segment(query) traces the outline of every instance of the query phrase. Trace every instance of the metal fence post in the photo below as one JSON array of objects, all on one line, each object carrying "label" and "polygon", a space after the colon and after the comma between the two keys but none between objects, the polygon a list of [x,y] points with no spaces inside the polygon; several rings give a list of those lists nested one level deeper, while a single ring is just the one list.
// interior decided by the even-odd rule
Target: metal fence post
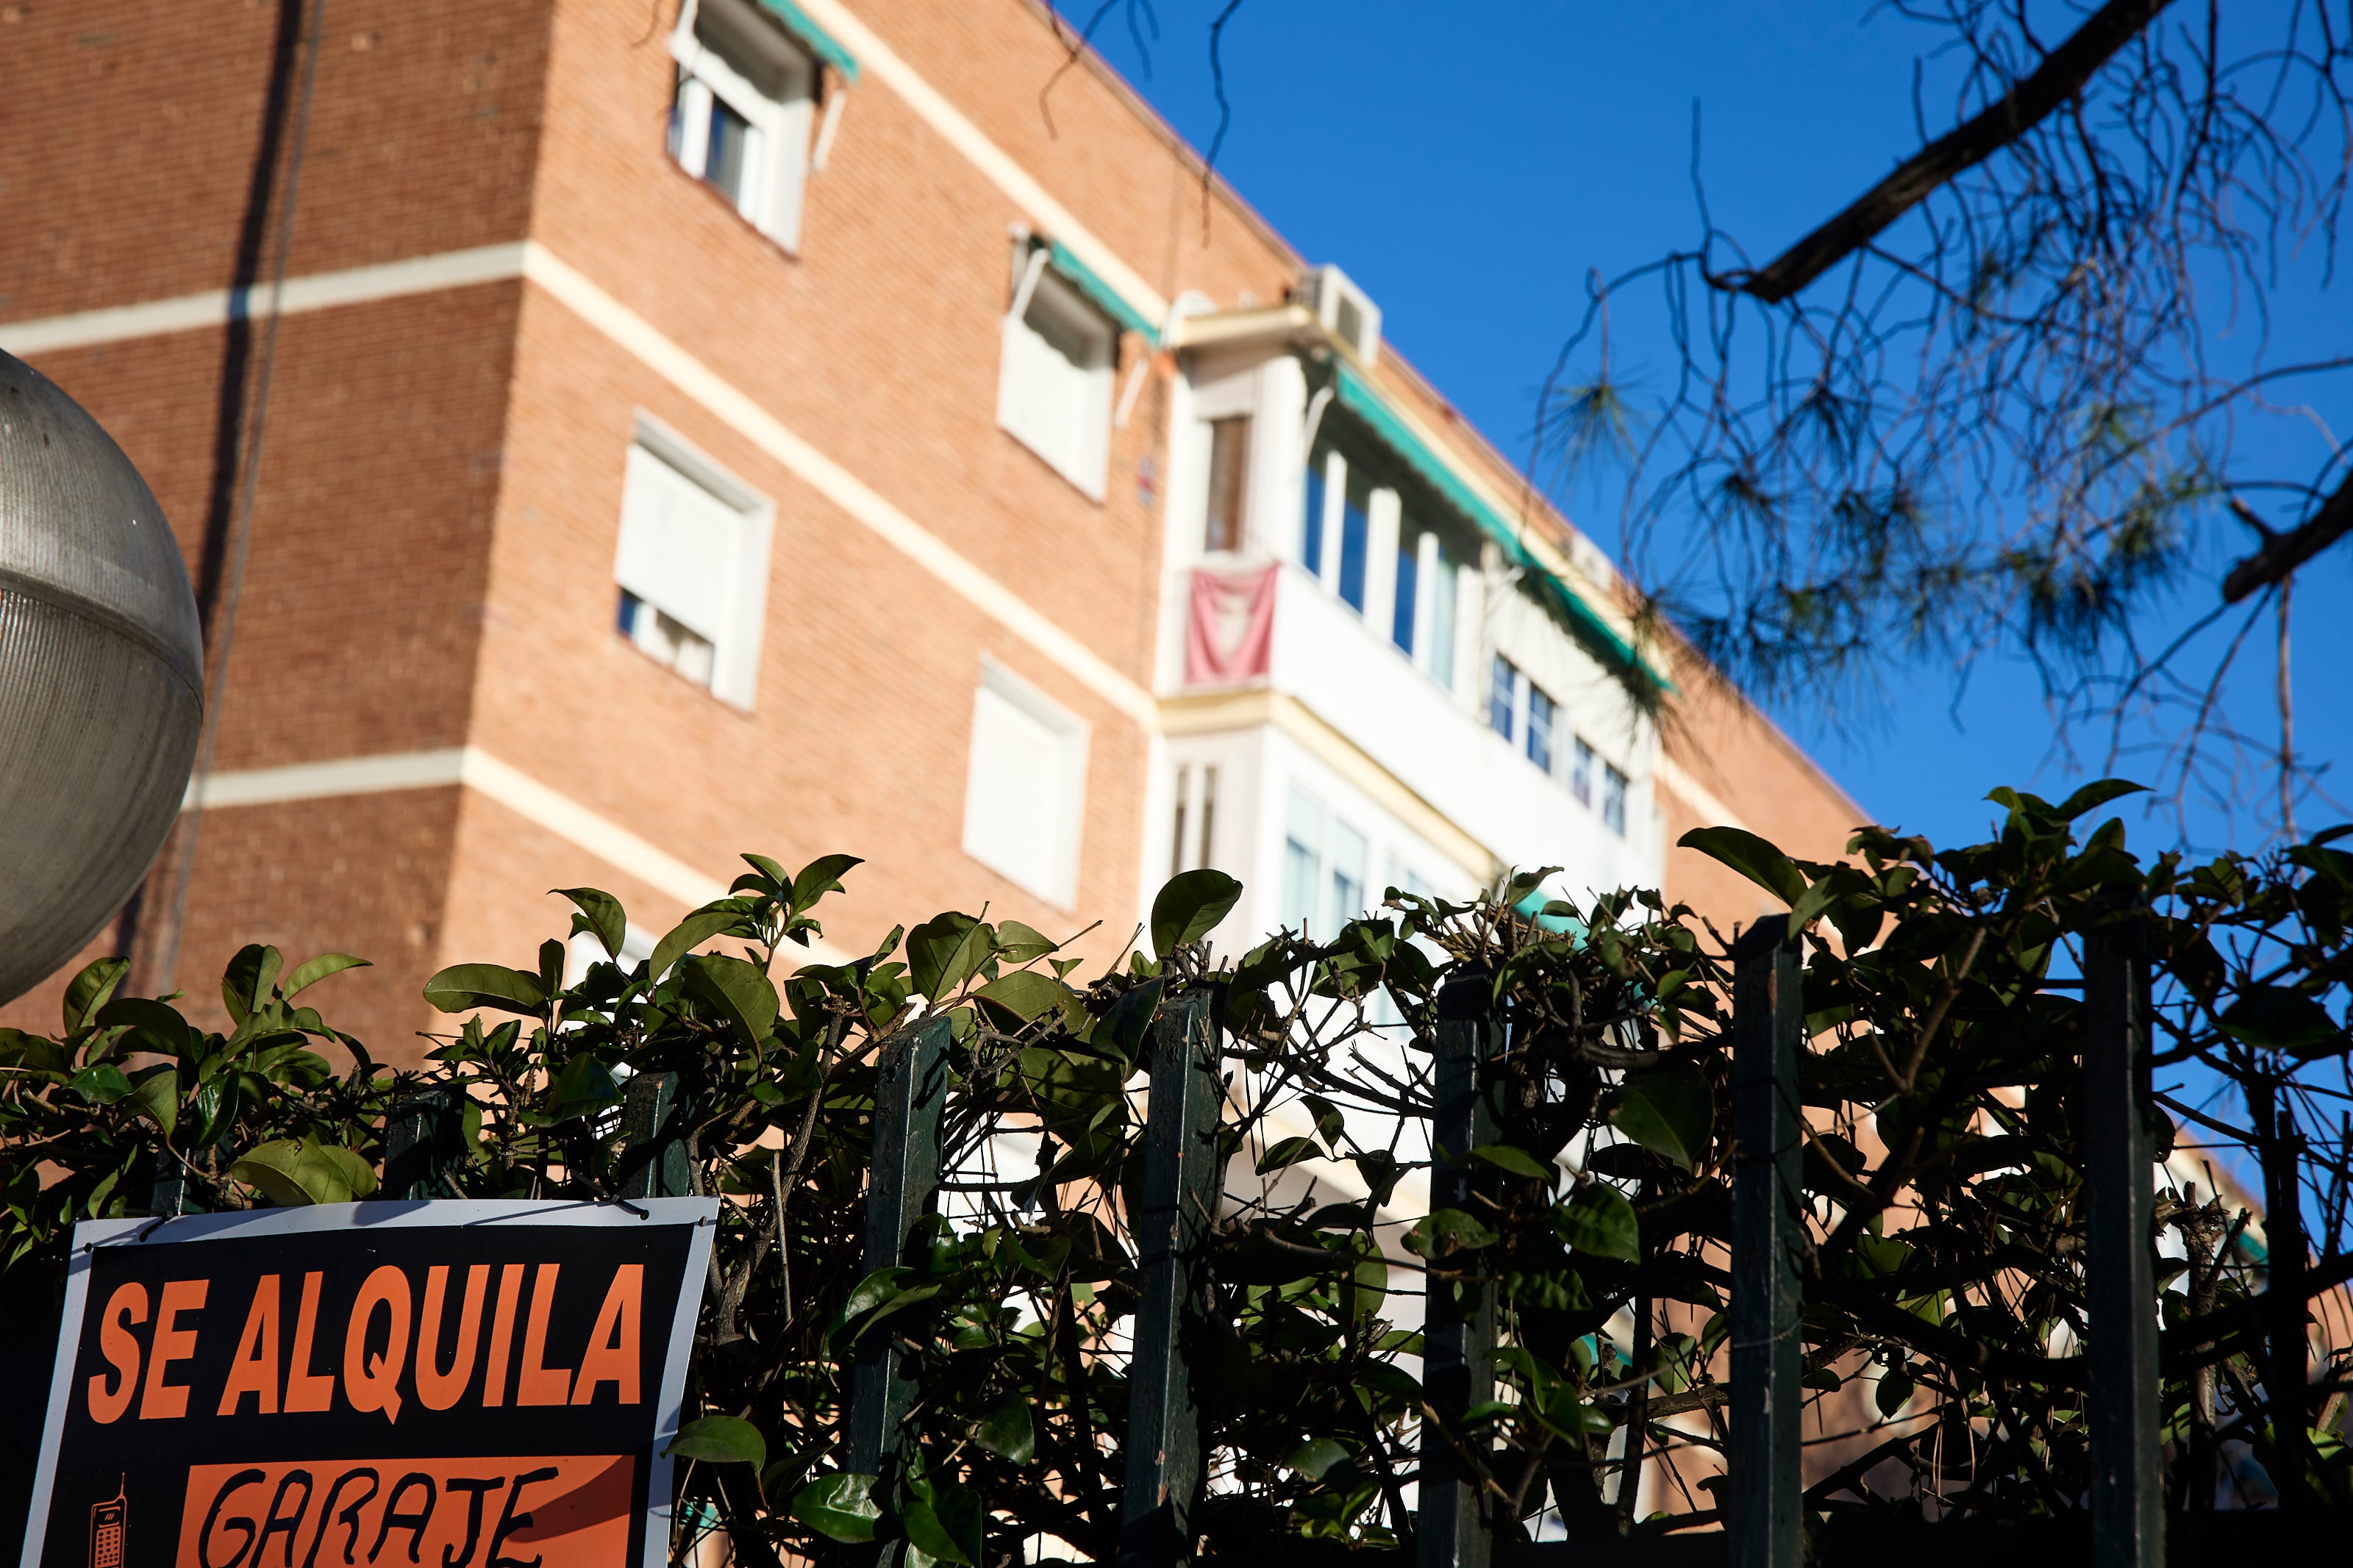
[{"label": "metal fence post", "polygon": [[2092,1559],[2094,1568],[2163,1568],[2164,1546],[2157,1300],[2154,1278],[2154,1152],[2148,1124],[2152,1086],[2149,981],[2142,928],[2136,922],[2090,931],[2084,942],[2084,1105],[2086,1179],[2090,1200],[2087,1245],[2089,1414],[2094,1467]]},{"label": "metal fence post", "polygon": [[1802,979],[1798,949],[1785,915],[1761,916],[1735,943],[1735,1036],[1732,1100],[1736,1146],[1731,1235],[1731,1400],[1725,1523],[1729,1568],[1798,1568],[1802,1559],[1800,1438],[1800,1284],[1798,1260],[1802,1233],[1799,1066],[1803,1030]]},{"label": "metal fence post", "polygon": [[[1482,1281],[1445,1282],[1431,1277],[1425,1295],[1424,1387],[1429,1405],[1441,1420],[1424,1419],[1421,1439],[1419,1497],[1416,1527],[1418,1568],[1486,1568],[1493,1555],[1493,1532],[1480,1479],[1463,1455],[1478,1451],[1456,1425],[1462,1413],[1493,1398],[1495,1311],[1493,1287]],[[1490,977],[1482,973],[1452,981],[1440,992],[1435,1052],[1434,1162],[1430,1201],[1432,1208],[1471,1209],[1476,1179],[1466,1152],[1496,1140],[1492,1065],[1502,1052],[1504,1030],[1493,1012]]]},{"label": "metal fence post", "polygon": [[159,1153],[146,1213],[155,1216],[169,1216],[208,1212],[181,1161],[182,1157],[166,1148]]},{"label": "metal fence post", "polygon": [[[940,1175],[939,1128],[947,1089],[946,1049],[951,1033],[949,1019],[938,1015],[887,1040],[879,1062],[862,1273],[917,1264],[911,1247],[914,1228],[932,1208]],[[902,1426],[916,1392],[890,1325],[876,1325],[856,1345],[847,1437],[848,1469],[854,1473],[882,1476],[897,1452]],[[849,1548],[843,1555],[849,1562],[898,1562],[901,1542]]]},{"label": "metal fence post", "polygon": [[2305,1268],[2309,1254],[2300,1207],[2298,1168],[2302,1146],[2285,1079],[2264,1079],[2249,1094],[2253,1129],[2257,1135],[2263,1181],[2267,1287],[2256,1304],[2264,1323],[2263,1384],[2271,1418],[2273,1479],[2282,1510],[2298,1510],[2310,1505],[2309,1351]]},{"label": "metal fence post", "polygon": [[1149,1099],[1142,1211],[1134,1226],[1140,1257],[1141,1300],[1136,1309],[1118,1555],[1119,1568],[1156,1568],[1191,1556],[1190,1516],[1202,1477],[1201,1436],[1187,1369],[1189,1321],[1198,1315],[1198,1250],[1219,1198],[1220,1170],[1218,1129],[1223,1094],[1219,1042],[1207,993],[1196,992],[1168,1001],[1155,1026]]},{"label": "metal fence post", "polygon": [[396,1102],[385,1112],[384,1173],[377,1195],[385,1199],[412,1200],[457,1196],[446,1180],[460,1132],[460,1110],[452,1089],[434,1088]]},{"label": "metal fence post", "polygon": [[624,1147],[618,1192],[625,1198],[691,1195],[693,1180],[683,1139],[678,1136],[675,1124],[679,1110],[678,1075],[672,1072],[640,1073],[629,1080],[623,1110]]}]

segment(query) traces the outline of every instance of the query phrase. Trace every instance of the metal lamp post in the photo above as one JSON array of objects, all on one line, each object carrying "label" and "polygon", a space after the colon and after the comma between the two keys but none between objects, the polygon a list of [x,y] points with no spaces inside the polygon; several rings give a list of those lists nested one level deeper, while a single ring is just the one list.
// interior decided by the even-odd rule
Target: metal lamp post
[{"label": "metal lamp post", "polygon": [[192,770],[203,713],[204,664],[198,617],[185,561],[159,504],[126,455],[82,408],[37,370],[0,352],[0,1002],[19,994],[69,959],[100,931],[136,888],[174,820]]}]

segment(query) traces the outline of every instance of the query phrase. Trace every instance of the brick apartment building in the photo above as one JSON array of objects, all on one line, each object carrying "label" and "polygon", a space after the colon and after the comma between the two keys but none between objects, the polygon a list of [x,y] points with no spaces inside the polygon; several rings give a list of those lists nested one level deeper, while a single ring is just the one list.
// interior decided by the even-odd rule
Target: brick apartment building
[{"label": "brick apartment building", "polygon": [[[1755,890],[1672,843],[1693,825],[1733,821],[1810,855],[1835,854],[1860,809],[1739,700],[1682,674],[1662,724],[1632,698],[1673,661],[1636,643],[1608,563],[1381,338],[1377,301],[1293,250],[1115,76],[1089,56],[1039,102],[1067,47],[1029,0],[21,0],[0,15],[0,342],[82,401],[137,461],[178,530],[206,613],[217,739],[173,847],[97,952],[136,942],[145,981],[206,994],[223,958],[247,940],[373,958],[323,998],[332,1016],[396,1059],[414,1050],[425,975],[462,957],[522,962],[565,918],[554,887],[605,886],[652,935],[726,887],[740,851],[866,856],[828,937],[845,953],[944,907],[980,907],[1113,950],[1171,869],[1213,863],[1250,887],[1221,939],[1345,918],[1392,884],[1464,895],[1509,865],[1558,864],[1565,889],[1659,882],[1726,928],[1757,912]],[[58,980],[0,1017],[52,1020]]]}]

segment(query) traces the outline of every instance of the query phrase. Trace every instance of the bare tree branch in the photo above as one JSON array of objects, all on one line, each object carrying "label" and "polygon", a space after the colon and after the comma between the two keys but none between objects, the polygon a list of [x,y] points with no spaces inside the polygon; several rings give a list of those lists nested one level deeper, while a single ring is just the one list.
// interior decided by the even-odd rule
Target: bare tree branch
[{"label": "bare tree branch", "polygon": [[2256,552],[2235,563],[2222,581],[2223,602],[2234,604],[2288,577],[2310,559],[2353,531],[2353,476],[2348,476],[2306,521],[2285,532],[2270,535]]},{"label": "bare tree branch", "polygon": [[2011,143],[2058,109],[2076,99],[2091,78],[2170,4],[2172,0],[2110,0],[2033,71],[1982,111],[1913,155],[1863,195],[1758,271],[1729,278],[1738,290],[1770,304],[1787,300],[1910,211],[1949,181]]}]

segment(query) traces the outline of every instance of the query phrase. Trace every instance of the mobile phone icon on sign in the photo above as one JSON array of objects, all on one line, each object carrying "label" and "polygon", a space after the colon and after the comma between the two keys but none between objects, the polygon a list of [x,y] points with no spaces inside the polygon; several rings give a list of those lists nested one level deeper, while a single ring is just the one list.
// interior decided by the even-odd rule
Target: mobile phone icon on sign
[{"label": "mobile phone icon on sign", "polygon": [[123,1568],[124,1557],[127,1501],[119,1481],[118,1494],[112,1499],[94,1505],[92,1510],[90,1559],[91,1568]]}]

